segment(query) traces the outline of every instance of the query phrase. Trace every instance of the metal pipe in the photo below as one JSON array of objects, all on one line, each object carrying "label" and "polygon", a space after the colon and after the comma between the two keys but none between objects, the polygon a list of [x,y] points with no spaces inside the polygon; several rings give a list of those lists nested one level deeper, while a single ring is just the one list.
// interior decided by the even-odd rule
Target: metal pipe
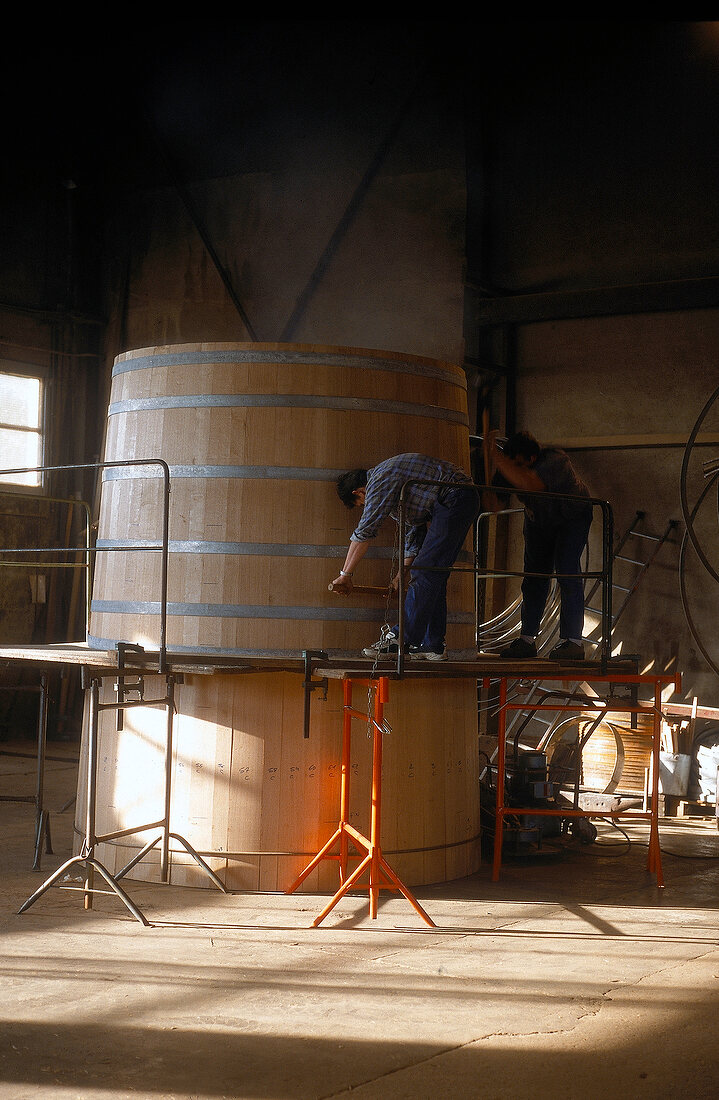
[{"label": "metal pipe", "polygon": [[613,513],[610,505],[606,502],[601,503],[603,523],[603,568],[602,611],[602,643],[600,663],[602,671],[606,671],[607,664],[611,656],[612,634],[612,574],[613,552]]},{"label": "metal pipe", "polygon": [[92,908],[93,870],[92,860],[96,843],[95,826],[97,788],[97,758],[99,707],[99,693],[100,681],[96,678],[91,679],[89,691],[89,710],[86,824],[82,855],[87,857],[84,888],[84,908],[88,910]]},{"label": "metal pipe", "polygon": [[174,697],[175,678],[170,674],[167,678],[167,712],[166,735],[165,764],[164,817],[161,850],[161,881],[167,883],[169,879],[169,838],[171,803],[172,766],[173,762],[173,726],[175,706]]},{"label": "metal pipe", "polygon": [[40,678],[40,693],[37,738],[37,769],[36,792],[36,820],[37,842],[35,854],[35,869],[39,868],[39,858],[42,839],[42,830],[44,818],[43,802],[44,798],[44,775],[47,733],[47,691],[48,679],[47,674],[43,673]]}]

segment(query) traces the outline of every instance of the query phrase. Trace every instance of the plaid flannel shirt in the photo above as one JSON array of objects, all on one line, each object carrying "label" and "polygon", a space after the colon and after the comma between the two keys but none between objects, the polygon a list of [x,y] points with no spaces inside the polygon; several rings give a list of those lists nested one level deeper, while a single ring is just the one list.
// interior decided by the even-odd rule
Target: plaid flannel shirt
[{"label": "plaid flannel shirt", "polygon": [[[388,515],[397,522],[401,491],[406,481],[418,478],[452,484],[471,482],[471,478],[459,467],[451,463],[416,453],[405,453],[384,461],[368,471],[364,506],[361,518],[351,537],[351,541],[361,542],[373,539]],[[423,542],[433,509],[442,489],[440,485],[417,484],[408,487],[404,497],[405,533],[405,557],[415,557]]]}]

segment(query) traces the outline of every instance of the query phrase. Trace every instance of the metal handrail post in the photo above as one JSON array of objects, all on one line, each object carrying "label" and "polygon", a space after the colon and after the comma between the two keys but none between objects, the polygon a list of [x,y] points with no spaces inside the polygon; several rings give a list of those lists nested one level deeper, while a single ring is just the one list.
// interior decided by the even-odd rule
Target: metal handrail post
[{"label": "metal handrail post", "polygon": [[96,820],[97,774],[99,719],[99,700],[100,682],[98,678],[92,677],[89,687],[89,712],[87,768],[87,796],[85,834],[81,855],[88,858],[86,865],[86,874],[84,886],[84,907],[87,911],[92,908],[94,882],[93,877],[94,868],[92,861],[96,844]]},{"label": "metal handrail post", "polygon": [[163,519],[161,565],[161,603],[159,671],[164,672],[166,668],[167,624],[167,601],[169,562],[169,512],[170,482],[169,465],[160,459],[163,472]]},{"label": "metal handrail post", "polygon": [[37,735],[37,750],[36,801],[36,845],[34,869],[38,869],[43,830],[48,828],[46,811],[44,809],[44,777],[47,740],[48,696],[48,677],[46,673],[42,673],[40,677],[39,709]]},{"label": "metal handrail post", "polygon": [[91,594],[92,586],[91,582],[92,574],[91,531],[91,515],[89,507],[84,502],[86,511],[85,528],[85,565],[84,569],[85,575],[85,639],[86,643],[89,636],[91,602]]},{"label": "metal handrail post", "polygon": [[402,488],[400,495],[398,523],[398,537],[399,551],[398,556],[399,560],[398,565],[398,632],[397,675],[401,677],[403,672],[404,656],[403,652],[404,646],[404,613],[405,591],[404,548],[406,529],[406,524],[404,508],[404,494],[407,482]]},{"label": "metal handrail post", "polygon": [[174,700],[174,691],[175,681],[173,675],[168,675],[166,685],[167,716],[166,735],[164,809],[162,834],[160,867],[161,871],[161,881],[167,883],[169,879],[169,851],[173,752],[173,729],[175,705]]},{"label": "metal handrail post", "polygon": [[603,542],[602,583],[602,644],[601,663],[602,671],[606,670],[607,664],[611,656],[612,640],[612,598],[613,576],[613,544],[614,540],[613,521],[613,512],[608,502],[602,502]]}]

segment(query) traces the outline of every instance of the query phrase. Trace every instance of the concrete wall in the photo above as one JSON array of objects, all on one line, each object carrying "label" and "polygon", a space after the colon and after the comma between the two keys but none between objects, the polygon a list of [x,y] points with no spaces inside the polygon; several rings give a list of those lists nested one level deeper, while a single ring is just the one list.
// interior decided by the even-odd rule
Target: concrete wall
[{"label": "concrete wall", "polygon": [[147,72],[143,146],[133,166],[118,166],[118,173],[137,171],[145,184],[115,205],[106,243],[110,332],[108,352],[156,344],[203,340],[289,340],[398,350],[462,361],[466,189],[460,87],[429,63],[436,49],[421,24],[307,20],[234,36],[223,43],[201,34],[193,48],[162,54]]}]

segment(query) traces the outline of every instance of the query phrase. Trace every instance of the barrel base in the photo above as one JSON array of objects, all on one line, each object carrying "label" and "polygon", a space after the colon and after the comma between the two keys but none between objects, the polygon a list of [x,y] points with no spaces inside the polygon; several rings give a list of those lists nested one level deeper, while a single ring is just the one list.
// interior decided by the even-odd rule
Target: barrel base
[{"label": "barrel base", "polygon": [[[286,891],[334,832],[339,816],[343,706],[341,683],[330,680],[326,702],[312,698],[310,738],[303,737],[304,691],[296,674],[271,673],[245,676],[188,676],[177,687],[171,768],[170,832],[180,835],[207,863],[230,891]],[[449,881],[474,873],[480,865],[476,696],[474,680],[438,680],[391,683],[385,715],[392,732],[384,735],[382,852],[402,881],[414,886]],[[122,731],[116,731],[113,711],[100,712],[97,831],[98,836],[161,820],[164,806],[166,714],[163,708],[139,707],[125,712]],[[366,721],[354,720],[350,777],[350,824],[367,836],[370,825],[372,742]],[[112,875],[126,865],[153,836],[152,829],[99,844],[96,855]],[[172,884],[207,888],[213,885],[182,844],[170,840],[168,880]],[[335,861],[324,861],[301,883],[303,892],[335,892],[339,879]],[[144,856],[127,876],[143,881],[161,881],[159,845]],[[146,676],[145,698],[162,698],[164,678]],[[86,783],[81,777],[77,805],[78,834],[85,819]],[[364,690],[356,686],[354,707],[364,711]],[[113,700],[112,684],[103,687],[105,702]]]}]

